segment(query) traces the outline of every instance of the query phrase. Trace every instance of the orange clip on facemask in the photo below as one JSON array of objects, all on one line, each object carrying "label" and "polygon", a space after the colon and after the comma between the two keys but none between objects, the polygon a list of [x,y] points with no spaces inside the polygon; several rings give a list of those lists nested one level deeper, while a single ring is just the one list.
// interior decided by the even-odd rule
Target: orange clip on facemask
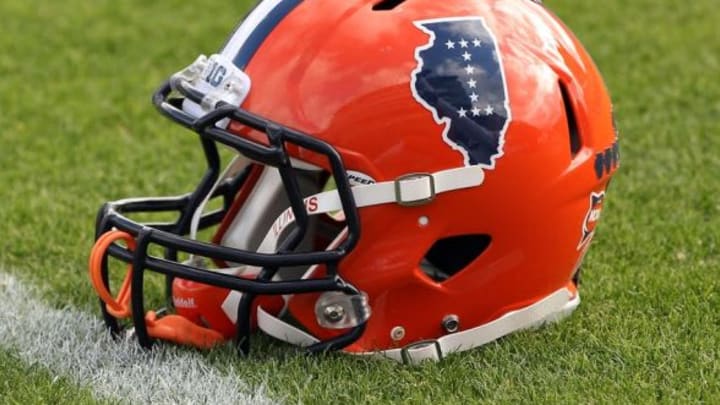
[{"label": "orange clip on facemask", "polygon": [[[121,240],[125,242],[130,250],[135,249],[136,243],[133,237],[128,233],[116,230],[107,232],[99,238],[93,247],[89,260],[89,273],[92,285],[103,302],[108,313],[118,319],[128,318],[132,315],[130,307],[130,289],[133,269],[131,263],[127,266],[125,276],[117,296],[114,298],[102,278],[102,262],[110,245],[117,241]],[[226,339],[220,332],[201,326],[180,315],[170,315],[158,317],[155,311],[148,311],[145,317],[148,332],[151,337],[170,341],[178,344],[195,346],[201,348],[209,348],[222,342]]]}]

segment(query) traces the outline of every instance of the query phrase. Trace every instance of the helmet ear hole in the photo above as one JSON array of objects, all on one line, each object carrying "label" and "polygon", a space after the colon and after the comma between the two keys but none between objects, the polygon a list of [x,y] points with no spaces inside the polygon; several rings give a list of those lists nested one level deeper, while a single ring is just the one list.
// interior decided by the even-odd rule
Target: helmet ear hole
[{"label": "helmet ear hole", "polygon": [[559,87],[561,92],[567,123],[569,134],[569,142],[571,157],[575,157],[582,147],[582,142],[575,112],[573,108],[571,97],[567,87],[563,82],[559,82]]},{"label": "helmet ear hole", "polygon": [[491,235],[483,234],[470,234],[454,236],[437,240],[428,251],[421,263],[421,267],[425,274],[437,282],[441,282],[446,281],[458,273],[482,254],[489,246],[491,242]]},{"label": "helmet ear hole", "polygon": [[380,1],[374,4],[372,8],[375,11],[380,11],[391,10],[393,9],[405,1],[406,0],[380,0]]}]

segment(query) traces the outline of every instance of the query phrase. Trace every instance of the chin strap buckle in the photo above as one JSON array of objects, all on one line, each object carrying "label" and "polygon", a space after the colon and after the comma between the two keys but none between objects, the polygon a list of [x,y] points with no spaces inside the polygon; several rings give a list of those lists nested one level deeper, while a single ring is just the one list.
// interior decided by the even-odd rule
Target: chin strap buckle
[{"label": "chin strap buckle", "polygon": [[432,173],[412,173],[401,176],[394,180],[395,201],[398,205],[405,206],[417,206],[429,203],[435,199],[436,195],[435,179]]},{"label": "chin strap buckle", "polygon": [[429,339],[431,340],[421,340],[407,345],[401,349],[401,358],[404,365],[417,365],[424,361],[429,360],[437,362],[443,359],[443,353],[439,340]]}]

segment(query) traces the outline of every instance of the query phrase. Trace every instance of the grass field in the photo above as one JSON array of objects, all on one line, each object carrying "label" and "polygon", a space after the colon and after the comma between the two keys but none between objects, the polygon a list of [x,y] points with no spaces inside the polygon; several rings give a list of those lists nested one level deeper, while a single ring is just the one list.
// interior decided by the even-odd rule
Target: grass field
[{"label": "grass field", "polygon": [[[595,242],[586,260],[582,287],[583,303],[573,317],[553,327],[514,335],[478,350],[455,355],[441,363],[409,368],[385,361],[368,361],[337,355],[309,359],[284,346],[264,340],[249,359],[238,359],[230,348],[220,348],[203,356],[223,373],[235,373],[253,389],[263,386],[270,397],[279,401],[312,403],[371,402],[446,403],[502,402],[597,403],[699,402],[720,403],[720,64],[720,10],[716,0],[681,2],[649,0],[605,1],[550,0],[545,3],[565,20],[594,56],[612,93],[621,134],[622,166],[610,192]],[[247,7],[233,2],[209,0],[203,2],[78,0],[35,2],[5,0],[0,3],[0,269],[39,290],[48,305],[96,313],[96,300],[86,276],[86,261],[92,238],[96,210],[103,201],[129,196],[174,194],[191,189],[203,166],[196,137],[159,116],[148,100],[152,91],[168,75],[203,53],[214,53]],[[92,387],[81,384],[49,367],[24,361],[17,351],[0,343],[0,403],[95,403]]]}]

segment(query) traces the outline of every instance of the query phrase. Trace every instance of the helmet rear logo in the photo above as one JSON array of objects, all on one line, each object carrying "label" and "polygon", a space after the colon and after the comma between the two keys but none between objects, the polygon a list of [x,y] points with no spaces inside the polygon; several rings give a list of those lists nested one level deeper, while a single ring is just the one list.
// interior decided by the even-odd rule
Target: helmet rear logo
[{"label": "helmet rear logo", "polygon": [[462,154],[465,165],[477,165],[494,170],[496,160],[503,155],[504,138],[511,116],[507,94],[507,86],[500,53],[495,37],[481,17],[454,17],[439,19],[416,21],[415,25],[430,37],[429,42],[416,48],[415,57],[418,66],[412,73],[411,90],[414,97],[422,106],[431,112],[436,123],[444,127],[442,136],[445,143]]},{"label": "helmet rear logo", "polygon": [[582,236],[578,245],[577,250],[581,250],[589,244],[594,234],[597,223],[600,218],[601,213],[605,196],[605,192],[603,191],[598,193],[592,192],[590,196],[590,205],[583,222]]}]

